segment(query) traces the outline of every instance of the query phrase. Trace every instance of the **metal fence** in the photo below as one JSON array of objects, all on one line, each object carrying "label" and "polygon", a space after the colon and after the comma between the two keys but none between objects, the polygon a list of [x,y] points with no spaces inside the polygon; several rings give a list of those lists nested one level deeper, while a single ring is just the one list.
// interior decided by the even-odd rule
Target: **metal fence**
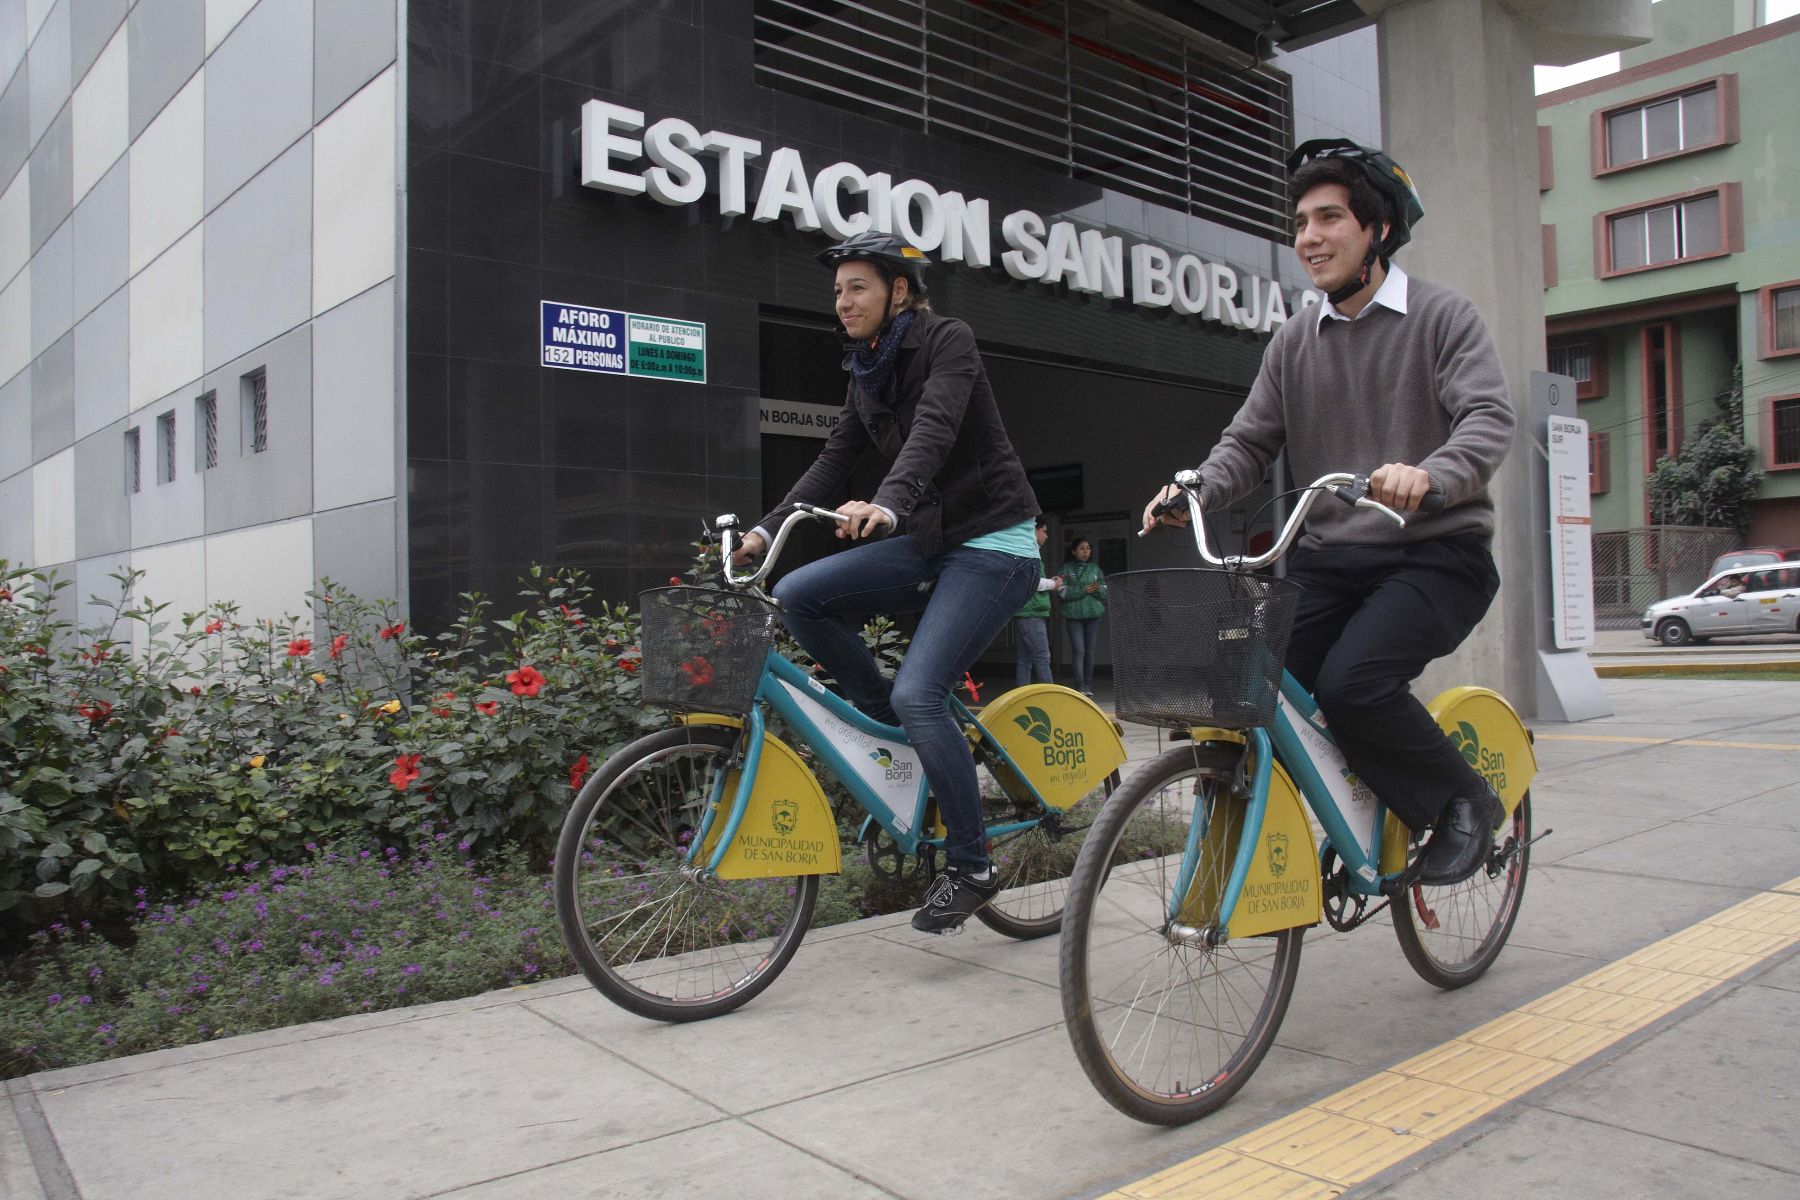
[{"label": "metal fence", "polygon": [[1647,605],[1695,587],[1706,578],[1714,558],[1739,546],[1741,539],[1734,529],[1709,527],[1651,526],[1594,533],[1593,540],[1593,573],[1596,628],[1607,629],[1636,628]]}]

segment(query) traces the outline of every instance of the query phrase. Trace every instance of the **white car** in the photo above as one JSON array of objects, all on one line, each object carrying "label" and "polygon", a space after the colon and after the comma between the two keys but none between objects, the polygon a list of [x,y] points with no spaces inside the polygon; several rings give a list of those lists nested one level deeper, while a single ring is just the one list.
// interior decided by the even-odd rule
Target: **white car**
[{"label": "white car", "polygon": [[1648,606],[1640,622],[1643,634],[1668,646],[1681,646],[1716,636],[1800,632],[1800,560],[1757,567],[1722,570],[1690,593],[1669,598]]}]

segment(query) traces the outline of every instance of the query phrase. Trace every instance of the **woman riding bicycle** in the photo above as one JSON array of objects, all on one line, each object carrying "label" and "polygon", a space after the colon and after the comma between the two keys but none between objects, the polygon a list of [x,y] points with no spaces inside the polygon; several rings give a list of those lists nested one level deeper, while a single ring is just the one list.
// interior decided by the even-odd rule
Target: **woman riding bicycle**
[{"label": "woman riding bicycle", "polygon": [[[934,882],[912,926],[930,934],[954,931],[1000,887],[985,847],[976,769],[968,740],[949,713],[949,692],[1036,588],[1042,570],[1033,522],[1039,510],[1022,465],[1006,435],[972,332],[964,322],[932,313],[921,277],[927,256],[890,234],[870,230],[843,241],[817,256],[835,271],[836,312],[846,334],[848,385],[843,413],[818,458],[778,507],[745,537],[736,557],[740,563],[764,552],[782,511],[794,503],[825,504],[841,490],[857,462],[873,447],[892,463],[873,498],[841,503],[838,537],[865,543],[800,568],[775,587],[785,623],[805,651],[830,672],[847,698],[872,719],[904,728],[919,758],[946,829],[946,872]],[[922,613],[902,666],[891,682],[883,676],[858,631],[870,614]]]}]

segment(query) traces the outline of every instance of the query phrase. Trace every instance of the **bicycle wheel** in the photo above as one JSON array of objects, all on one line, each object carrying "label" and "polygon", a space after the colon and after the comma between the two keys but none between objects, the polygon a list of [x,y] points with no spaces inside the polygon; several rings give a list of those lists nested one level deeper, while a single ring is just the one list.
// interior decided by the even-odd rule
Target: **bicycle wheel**
[{"label": "bicycle wheel", "polygon": [[1082,848],[1104,804],[1120,783],[1116,770],[1103,783],[1066,810],[1049,810],[1037,827],[991,840],[990,857],[1002,880],[1002,891],[975,914],[982,922],[998,932],[1020,940],[1030,940],[1056,933],[1061,927],[1071,876]]},{"label": "bicycle wheel", "polygon": [[[1203,938],[1171,936],[1170,910],[1191,822],[1231,822],[1243,802],[1230,796],[1235,751],[1185,745],[1164,753],[1130,777],[1104,808],[1087,841],[1071,882],[1061,945],[1060,975],[1064,1014],[1076,1055],[1096,1089],[1120,1111],[1145,1122],[1172,1125],[1197,1119],[1220,1108],[1243,1085],[1270,1048],[1289,1003],[1298,971],[1303,929],[1211,945]],[[1237,848],[1235,838],[1202,840],[1191,896],[1222,890]]]},{"label": "bicycle wheel", "polygon": [[564,824],[557,851],[554,880],[558,918],[568,950],[587,979],[613,1002],[644,1017],[679,1022],[711,1017],[738,1008],[765,989],[791,960],[810,922],[818,890],[818,876],[701,882],[681,872],[682,859],[719,771],[724,769],[737,736],[734,730],[701,728],[668,730],[638,740],[615,754],[580,792]]},{"label": "bicycle wheel", "polygon": [[1495,853],[1468,881],[1440,888],[1416,883],[1392,905],[1394,931],[1408,962],[1423,979],[1442,989],[1455,989],[1476,981],[1498,957],[1516,920],[1529,868],[1530,796],[1527,792],[1498,836]]}]

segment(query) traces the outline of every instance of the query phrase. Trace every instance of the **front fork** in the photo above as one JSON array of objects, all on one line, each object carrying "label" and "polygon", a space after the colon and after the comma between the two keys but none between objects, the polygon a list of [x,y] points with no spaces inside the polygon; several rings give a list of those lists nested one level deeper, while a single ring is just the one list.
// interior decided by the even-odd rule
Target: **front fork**
[{"label": "front fork", "polygon": [[1180,920],[1197,881],[1204,887],[1206,881],[1197,879],[1209,833],[1212,814],[1205,806],[1206,797],[1198,790],[1175,888],[1171,895],[1163,932],[1171,944],[1217,946],[1229,939],[1229,924],[1246,881],[1260,839],[1267,806],[1273,759],[1272,746],[1265,728],[1250,729],[1244,751],[1253,765],[1249,780],[1245,781],[1241,758],[1229,786],[1232,797],[1245,800],[1244,825],[1239,829],[1229,875],[1218,897],[1216,916],[1202,925]]}]

